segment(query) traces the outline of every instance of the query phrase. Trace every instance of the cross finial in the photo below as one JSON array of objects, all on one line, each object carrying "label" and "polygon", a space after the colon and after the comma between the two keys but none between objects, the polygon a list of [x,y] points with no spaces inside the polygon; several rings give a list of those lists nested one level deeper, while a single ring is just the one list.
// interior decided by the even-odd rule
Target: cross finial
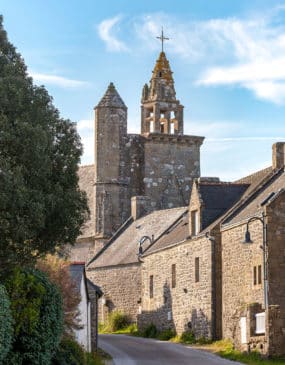
[{"label": "cross finial", "polygon": [[164,40],[169,40],[169,38],[165,37],[164,38],[163,26],[162,29],[161,36],[157,37],[156,38],[161,40],[162,46],[162,53],[164,50],[164,46],[163,48],[164,42]]}]

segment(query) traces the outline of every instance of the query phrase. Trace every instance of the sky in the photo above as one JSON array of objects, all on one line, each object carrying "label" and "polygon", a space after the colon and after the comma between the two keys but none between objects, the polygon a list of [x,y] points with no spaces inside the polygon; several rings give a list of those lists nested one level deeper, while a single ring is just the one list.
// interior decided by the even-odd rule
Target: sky
[{"label": "sky", "polygon": [[285,141],[285,1],[265,0],[146,0],[142,1],[126,0],[60,0],[0,0],[0,12],[4,17],[4,25],[9,39],[21,54],[35,83],[46,87],[63,117],[75,121],[84,146],[81,164],[94,164],[94,109],[105,92],[109,83],[113,82],[128,108],[128,132],[140,134],[140,99],[143,85],[148,82],[161,49],[160,41],[156,37],[160,35],[162,26],[169,41],[165,41],[165,51],[173,73],[177,97],[184,106],[184,134],[206,136],[201,149],[201,176],[216,176],[225,181],[232,181],[271,165],[271,145],[278,141]]}]

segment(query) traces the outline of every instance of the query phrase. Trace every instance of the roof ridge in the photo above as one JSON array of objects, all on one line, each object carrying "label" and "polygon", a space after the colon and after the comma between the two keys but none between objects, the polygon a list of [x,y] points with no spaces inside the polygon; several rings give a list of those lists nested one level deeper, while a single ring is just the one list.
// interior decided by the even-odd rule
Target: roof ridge
[{"label": "roof ridge", "polygon": [[247,195],[246,194],[246,190],[244,197],[239,200],[226,215],[221,223],[222,225],[227,223],[258,195],[258,193],[262,190],[276,177],[285,169],[281,168],[279,169],[272,170],[272,172],[264,177],[258,185]]}]

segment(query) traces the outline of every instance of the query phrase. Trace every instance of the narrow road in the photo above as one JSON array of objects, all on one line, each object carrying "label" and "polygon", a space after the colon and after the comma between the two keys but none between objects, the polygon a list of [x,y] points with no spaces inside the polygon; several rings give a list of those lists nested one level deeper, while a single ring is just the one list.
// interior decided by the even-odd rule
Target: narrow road
[{"label": "narrow road", "polygon": [[239,365],[240,363],[227,360],[207,352],[194,349],[190,347],[167,342],[123,335],[99,335],[99,347],[101,348],[112,356],[114,365]]}]

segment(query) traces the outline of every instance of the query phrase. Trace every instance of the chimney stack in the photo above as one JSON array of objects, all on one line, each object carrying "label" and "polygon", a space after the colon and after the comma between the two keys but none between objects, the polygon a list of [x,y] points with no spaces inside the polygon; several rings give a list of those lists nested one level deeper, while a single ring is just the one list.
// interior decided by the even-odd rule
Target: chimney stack
[{"label": "chimney stack", "polygon": [[134,220],[136,220],[145,215],[151,212],[151,209],[150,198],[146,196],[135,196],[131,198],[131,214]]},{"label": "chimney stack", "polygon": [[275,169],[284,168],[285,164],[285,143],[283,142],[278,142],[272,145],[272,168]]}]

